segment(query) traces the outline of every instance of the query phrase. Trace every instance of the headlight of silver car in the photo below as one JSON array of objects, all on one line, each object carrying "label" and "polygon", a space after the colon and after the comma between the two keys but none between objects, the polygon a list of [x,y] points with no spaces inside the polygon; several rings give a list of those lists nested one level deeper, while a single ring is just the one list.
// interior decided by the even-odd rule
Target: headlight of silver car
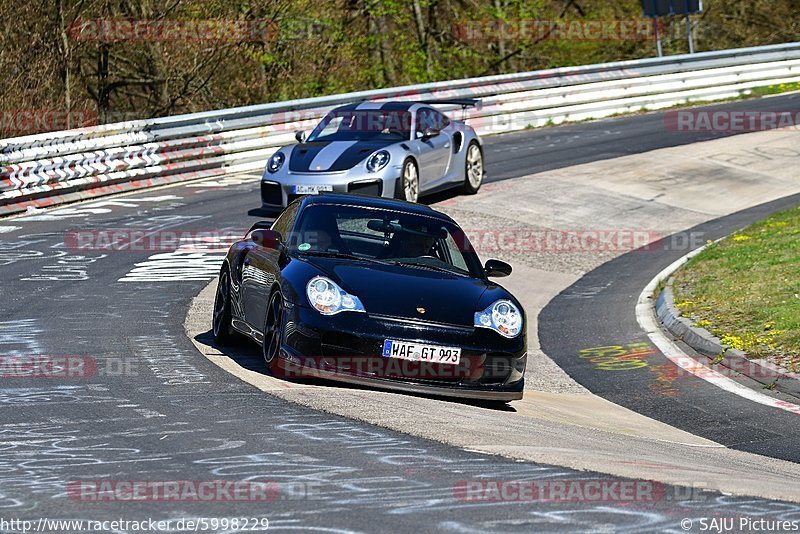
[{"label": "headlight of silver car", "polygon": [[334,282],[326,277],[316,276],[309,281],[306,289],[309,302],[311,306],[324,315],[334,315],[343,311],[366,312],[358,297],[351,295],[343,290]]},{"label": "headlight of silver car", "polygon": [[483,311],[476,312],[474,316],[474,326],[477,327],[493,329],[505,337],[509,338],[513,338],[519,335],[522,330],[523,324],[523,319],[520,310],[510,300],[502,299],[495,302]]},{"label": "headlight of silver car", "polygon": [[377,172],[384,168],[388,164],[390,160],[390,155],[388,151],[384,150],[380,150],[370,155],[366,162],[366,167],[369,172]]},{"label": "headlight of silver car", "polygon": [[281,152],[277,152],[270,157],[267,165],[267,169],[269,173],[276,173],[282,166],[285,160],[285,155]]}]

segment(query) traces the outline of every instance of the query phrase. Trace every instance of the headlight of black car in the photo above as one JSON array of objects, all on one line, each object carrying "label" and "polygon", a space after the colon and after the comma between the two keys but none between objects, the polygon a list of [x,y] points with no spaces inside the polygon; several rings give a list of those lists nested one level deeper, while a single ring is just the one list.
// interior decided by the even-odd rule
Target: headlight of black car
[{"label": "headlight of black car", "polygon": [[505,337],[509,338],[513,338],[519,335],[522,330],[523,324],[523,319],[520,311],[510,300],[502,299],[495,302],[483,311],[476,312],[474,318],[474,326],[477,327],[493,329]]},{"label": "headlight of black car", "polygon": [[390,160],[390,155],[388,151],[384,150],[380,150],[369,156],[366,163],[366,167],[369,172],[377,172],[384,168],[388,164]]},{"label": "headlight of black car", "polygon": [[285,160],[285,155],[281,152],[277,152],[271,156],[268,162],[267,167],[268,172],[272,173],[276,173],[282,166]]},{"label": "headlight of black car", "polygon": [[309,281],[306,289],[309,302],[311,306],[324,315],[334,315],[343,311],[366,312],[358,297],[351,295],[343,290],[334,282],[326,277],[316,276]]}]

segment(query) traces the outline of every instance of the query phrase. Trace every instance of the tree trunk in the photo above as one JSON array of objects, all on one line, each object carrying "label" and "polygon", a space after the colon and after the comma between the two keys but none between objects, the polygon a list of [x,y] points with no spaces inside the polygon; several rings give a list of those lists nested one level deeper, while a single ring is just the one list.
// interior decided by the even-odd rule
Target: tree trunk
[{"label": "tree trunk", "polygon": [[431,58],[428,47],[428,33],[425,24],[425,20],[423,16],[421,6],[419,0],[412,0],[412,8],[415,22],[417,29],[419,44],[425,58],[425,65],[426,73],[428,77],[428,82],[433,76],[433,72]]},{"label": "tree trunk", "polygon": [[56,23],[59,34],[60,62],[59,69],[64,89],[64,105],[66,113],[67,129],[71,128],[72,95],[71,64],[72,49],[68,32],[64,11],[63,0],[55,0],[56,18]]},{"label": "tree trunk", "polygon": [[[505,20],[506,13],[505,12],[505,7],[501,1],[502,0],[493,0],[493,5],[495,12],[496,18]],[[498,39],[497,46],[498,56],[501,58],[507,58],[507,51],[506,44],[505,40]],[[509,67],[513,69],[513,67],[509,58]]]}]

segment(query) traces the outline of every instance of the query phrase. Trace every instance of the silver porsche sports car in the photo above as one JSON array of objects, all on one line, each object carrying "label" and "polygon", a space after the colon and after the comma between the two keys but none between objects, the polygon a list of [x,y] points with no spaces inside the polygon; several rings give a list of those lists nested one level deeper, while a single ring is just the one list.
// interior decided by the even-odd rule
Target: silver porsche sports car
[{"label": "silver porsche sports car", "polygon": [[332,109],[309,134],[296,132],[298,143],[280,148],[268,161],[261,182],[262,209],[279,211],[298,196],[328,191],[358,193],[375,196],[393,197],[414,202],[422,195],[458,186],[466,193],[475,194],[484,180],[483,150],[482,141],[473,128],[458,120],[452,120],[430,104],[462,105],[462,109],[479,104],[474,100],[442,100],[427,102],[363,102]]}]

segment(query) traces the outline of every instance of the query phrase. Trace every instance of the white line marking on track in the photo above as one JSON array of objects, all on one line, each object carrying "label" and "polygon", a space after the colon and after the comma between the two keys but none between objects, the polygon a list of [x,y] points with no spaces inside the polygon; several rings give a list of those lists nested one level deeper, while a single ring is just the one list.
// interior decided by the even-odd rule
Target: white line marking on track
[{"label": "white line marking on track", "polygon": [[667,278],[690,259],[704,250],[708,245],[704,245],[672,263],[658,274],[644,289],[640,295],[636,307],[636,315],[638,323],[646,332],[651,340],[667,358],[680,368],[726,391],[760,404],[784,410],[800,416],[800,405],[778,400],[742,385],[693,359],[682,351],[662,330],[650,297],[659,283]]}]

